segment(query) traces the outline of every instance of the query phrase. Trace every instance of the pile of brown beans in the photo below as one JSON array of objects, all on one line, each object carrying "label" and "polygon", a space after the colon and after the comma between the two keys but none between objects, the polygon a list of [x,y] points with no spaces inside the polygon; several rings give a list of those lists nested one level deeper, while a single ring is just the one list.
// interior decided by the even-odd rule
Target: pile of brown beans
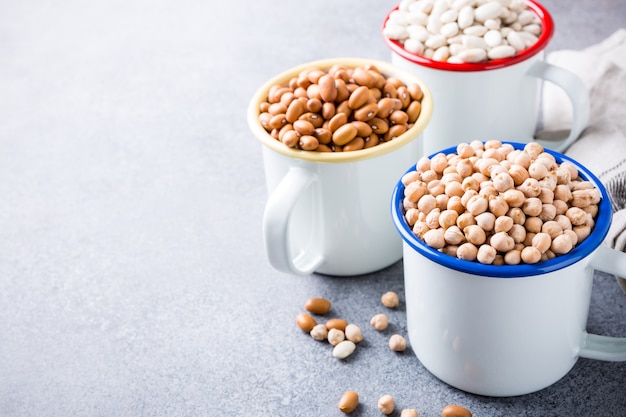
[{"label": "pile of brown beans", "polygon": [[335,65],[329,69],[307,68],[283,84],[277,84],[270,87],[267,98],[259,107],[259,121],[266,131],[289,148],[311,151],[328,152],[352,151],[369,148],[394,139],[409,130],[420,115],[423,92],[418,84],[407,84],[396,77],[386,76],[374,65],[351,67]]},{"label": "pile of brown beans", "polygon": [[438,153],[431,158],[423,157],[416,163],[416,170],[404,175],[404,218],[416,236],[435,249],[460,259],[498,265],[534,264],[569,252],[591,234],[601,198],[600,190],[592,183],[581,178],[575,165],[567,161],[559,163],[536,142],[528,143],[522,150],[496,140],[458,144],[455,154]]}]

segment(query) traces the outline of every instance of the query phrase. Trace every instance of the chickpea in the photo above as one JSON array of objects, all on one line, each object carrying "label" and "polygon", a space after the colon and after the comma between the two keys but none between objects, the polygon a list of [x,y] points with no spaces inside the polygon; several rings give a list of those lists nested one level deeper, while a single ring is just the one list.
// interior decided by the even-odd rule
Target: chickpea
[{"label": "chickpea", "polygon": [[572,197],[572,193],[568,185],[564,184],[558,184],[555,189],[554,192],[554,199],[559,200],[565,201],[569,201]]},{"label": "chickpea", "polygon": [[404,196],[410,201],[416,203],[419,199],[426,194],[428,190],[426,184],[422,181],[416,181],[411,183],[406,186],[404,192]]},{"label": "chickpea", "polygon": [[472,190],[477,192],[480,188],[480,183],[476,178],[472,176],[473,177],[465,177],[462,182],[462,187],[464,191]]},{"label": "chickpea", "polygon": [[488,207],[488,199],[479,195],[471,197],[467,203],[466,207],[468,212],[475,216],[486,211]]},{"label": "chickpea", "polygon": [[491,246],[487,244],[479,246],[476,258],[479,263],[486,264],[492,264],[496,257],[497,253],[496,249]]},{"label": "chickpea", "polygon": [[543,221],[540,218],[536,217],[526,217],[526,219],[524,223],[525,229],[526,227],[527,232],[536,233],[540,232],[543,225]]},{"label": "chickpea", "polygon": [[507,204],[511,207],[521,207],[525,201],[526,197],[522,191],[517,189],[510,189],[505,191],[502,195],[502,197]]},{"label": "chickpea", "polygon": [[506,198],[499,196],[495,196],[497,197],[490,198],[488,202],[489,210],[492,213],[496,216],[502,216],[507,213],[509,209],[509,205],[505,199]]},{"label": "chickpea", "polygon": [[345,340],[345,335],[344,331],[341,330],[336,328],[330,328],[332,329],[328,329],[327,338],[328,342],[333,346],[335,346],[341,342]]},{"label": "chickpea", "polygon": [[440,208],[436,207],[430,211],[426,216],[425,221],[429,228],[434,229],[438,228],[440,226],[439,222],[440,214]]},{"label": "chickpea", "polygon": [[417,221],[414,226],[412,230],[415,235],[421,239],[423,239],[424,234],[430,230],[430,229],[426,224],[426,223],[422,221]]},{"label": "chickpea", "polygon": [[[422,180],[421,179],[421,174],[417,171],[411,171],[409,172],[404,174],[401,179],[402,184],[405,186],[405,190],[409,185],[410,184],[414,182]],[[405,195],[406,195],[406,191],[405,191]]]},{"label": "chickpea", "polygon": [[468,158],[475,155],[475,151],[473,147],[469,144],[465,143],[459,143],[461,144],[457,145],[456,151],[457,155],[461,156],[463,158]]},{"label": "chickpea", "polygon": [[457,257],[457,253],[458,247],[457,245],[447,244],[444,248],[440,249],[440,252],[453,257]]},{"label": "chickpea", "polygon": [[427,183],[434,180],[439,179],[439,174],[433,170],[431,169],[429,170],[427,170],[422,173],[422,180]]},{"label": "chickpea", "polygon": [[572,225],[576,226],[585,225],[587,218],[587,213],[579,207],[570,207],[565,214],[569,219]]},{"label": "chickpea", "polygon": [[557,213],[556,208],[553,204],[542,204],[541,212],[538,215],[539,218],[545,222],[551,220],[555,218]]},{"label": "chickpea", "polygon": [[430,163],[431,165],[430,159],[426,156],[424,156],[420,158],[416,164],[416,171],[419,172],[424,172],[428,170],[430,170]]},{"label": "chickpea", "polygon": [[392,414],[395,408],[395,403],[393,397],[390,395],[385,395],[381,397],[380,397],[378,401],[378,408],[380,412],[386,415]]},{"label": "chickpea", "polygon": [[533,158],[537,158],[539,154],[543,153],[545,151],[544,150],[543,146],[536,142],[528,142],[524,147],[524,151],[528,154]]},{"label": "chickpea", "polygon": [[555,211],[556,215],[560,215],[565,214],[569,207],[568,205],[565,201],[556,199],[553,202],[554,208],[555,206]]},{"label": "chickpea", "polygon": [[521,257],[522,261],[529,264],[533,264],[539,262],[541,259],[541,253],[536,247],[532,246],[528,246],[523,249],[521,253]]},{"label": "chickpea", "polygon": [[513,250],[515,243],[514,239],[505,232],[498,232],[493,234],[489,240],[489,243],[494,250],[500,252],[507,252]]},{"label": "chickpea", "polygon": [[525,202],[523,203],[522,208],[523,212],[528,216],[538,216],[541,212],[543,206],[540,200],[536,197],[530,197],[532,198],[527,198]]},{"label": "chickpea", "polygon": [[505,172],[499,172],[492,176],[493,184],[495,188],[498,192],[503,192],[507,190],[511,189],[515,186],[515,182],[511,176],[508,172],[504,171]]},{"label": "chickpea", "polygon": [[393,291],[388,291],[381,296],[381,302],[385,307],[390,308],[395,308],[399,306],[399,298],[397,293]]},{"label": "chickpea", "polygon": [[328,330],[327,330],[325,325],[323,324],[317,324],[311,329],[310,333],[311,337],[315,340],[320,341],[326,340],[326,339],[328,335]]},{"label": "chickpea", "polygon": [[444,189],[445,194],[451,197],[454,196],[459,196],[459,197],[463,195],[465,191],[463,188],[462,183],[458,181],[449,181],[445,186],[445,191]]},{"label": "chickpea", "polygon": [[423,196],[422,196],[417,203],[418,204],[417,208],[422,212],[424,213],[428,213],[436,207],[437,207],[437,203],[435,197],[431,195],[427,194]]},{"label": "chickpea", "polygon": [[465,241],[465,235],[458,226],[454,225],[445,229],[444,234],[444,239],[447,245],[459,245]]},{"label": "chickpea", "polygon": [[449,199],[449,196],[444,193],[437,196],[435,198],[437,205],[437,209],[438,207],[440,211],[446,210]]},{"label": "chickpea", "polygon": [[508,232],[513,226],[513,219],[507,216],[501,216],[496,218],[494,226],[494,231],[497,232]]},{"label": "chickpea", "polygon": [[440,249],[445,246],[444,231],[441,227],[437,229],[430,229],[424,234],[423,239],[427,245],[435,249]]},{"label": "chickpea", "polygon": [[458,213],[454,210],[445,210],[440,213],[440,215],[438,221],[439,225],[443,228],[446,229],[454,225],[456,225],[456,222],[458,217]]},{"label": "chickpea", "polygon": [[469,189],[465,191],[465,192],[461,198],[461,202],[464,207],[467,207],[467,205],[469,201],[472,197],[478,196],[478,190]]},{"label": "chickpea", "polygon": [[549,171],[547,167],[543,164],[537,161],[533,162],[532,162],[528,169],[529,176],[534,179],[539,180],[543,179],[547,176]]},{"label": "chickpea", "polygon": [[417,410],[413,409],[403,409],[400,415],[400,417],[419,417]]},{"label": "chickpea", "polygon": [[484,212],[475,217],[476,223],[482,230],[489,232],[493,230],[495,225],[496,217],[493,213],[489,212]]},{"label": "chickpea", "polygon": [[586,224],[582,224],[584,225],[580,225],[574,226],[572,230],[576,233],[579,242],[582,241],[588,237],[591,233],[591,226]]},{"label": "chickpea", "polygon": [[509,174],[513,180],[515,186],[521,185],[525,180],[529,178],[529,174],[526,168],[520,165],[516,164],[512,164],[509,170]]},{"label": "chickpea", "polygon": [[431,195],[436,196],[437,196],[444,193],[445,191],[445,185],[442,181],[438,180],[431,180],[427,185],[428,190]]},{"label": "chickpea", "polygon": [[351,323],[346,326],[345,332],[344,330],[345,338],[348,340],[354,343],[360,343],[363,339],[363,335],[361,329],[356,325]]},{"label": "chickpea", "polygon": [[534,247],[541,253],[543,253],[549,249],[552,243],[552,239],[548,233],[540,232],[535,235],[532,240],[532,247]]},{"label": "chickpea", "polygon": [[476,260],[478,249],[475,245],[469,242],[466,242],[459,246],[457,250],[457,258],[463,260],[472,261]]},{"label": "chickpea", "polygon": [[431,158],[431,169],[438,173],[442,173],[444,169],[448,166],[448,162],[446,154],[442,153],[438,153]]},{"label": "chickpea", "polygon": [[573,247],[572,239],[566,234],[561,234],[553,239],[550,248],[555,254],[560,255],[565,254],[571,251]]},{"label": "chickpea", "polygon": [[460,215],[459,215],[457,219],[457,226],[462,230],[463,230],[468,226],[477,224],[474,216],[470,213],[464,213]]},{"label": "chickpea", "polygon": [[546,221],[542,226],[541,231],[542,233],[546,233],[551,237],[549,238],[553,239],[557,236],[562,234],[563,233],[563,229],[557,221],[552,220],[550,221]]},{"label": "chickpea", "polygon": [[480,226],[476,225],[469,225],[463,229],[464,234],[467,241],[475,245],[482,245],[486,240],[486,234],[484,230]]},{"label": "chickpea", "polygon": [[508,265],[517,265],[522,262],[521,261],[521,250],[517,249],[513,249],[505,254],[504,257],[504,263]]},{"label": "chickpea", "polygon": [[522,225],[514,223],[511,227],[511,229],[507,232],[511,237],[515,243],[520,243],[524,241],[526,237],[526,230]]},{"label": "chickpea", "polygon": [[512,218],[514,223],[515,224],[524,225],[524,224],[526,220],[526,216],[521,209],[522,208],[516,207],[511,207],[507,213],[507,216]]},{"label": "chickpea", "polygon": [[462,203],[461,201],[461,197],[457,196],[453,196],[448,199],[447,208],[447,209],[452,210],[453,210],[458,213],[456,214],[458,215],[462,214],[465,210],[465,208]]},{"label": "chickpea", "polygon": [[519,186],[516,188],[520,191],[528,198],[532,197],[536,197],[540,194],[541,188],[538,180],[534,178],[528,178]]},{"label": "chickpea", "polygon": [[407,345],[406,340],[403,336],[398,334],[393,334],[390,338],[388,343],[389,347],[392,351],[399,352],[406,350]]},{"label": "chickpea", "polygon": [[555,195],[554,191],[549,188],[542,187],[540,191],[540,193],[538,197],[544,205],[545,204],[552,204]]},{"label": "chickpea", "polygon": [[370,321],[370,325],[376,329],[376,330],[381,331],[385,330],[388,326],[389,322],[388,318],[384,313],[380,313],[373,316]]}]

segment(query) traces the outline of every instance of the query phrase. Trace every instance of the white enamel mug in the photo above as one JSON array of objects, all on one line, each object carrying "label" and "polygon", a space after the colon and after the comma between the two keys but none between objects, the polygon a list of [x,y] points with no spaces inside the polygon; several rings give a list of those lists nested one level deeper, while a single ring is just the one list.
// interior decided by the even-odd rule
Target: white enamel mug
[{"label": "white enamel mug", "polygon": [[[430,88],[435,107],[432,119],[424,132],[423,153],[427,155],[464,141],[496,139],[523,142],[537,141],[546,147],[563,152],[576,140],[588,125],[589,115],[589,96],[583,81],[573,73],[543,60],[544,51],[554,32],[553,19],[544,7],[533,1],[527,1],[527,6],[541,19],[543,30],[536,44],[510,58],[494,60],[480,63],[460,64],[440,62],[408,52],[399,42],[383,37],[391,52],[391,62],[412,72],[423,80]],[[541,86],[543,81],[554,83],[566,92],[570,102],[562,105],[572,106],[573,122],[568,137],[557,140],[538,140],[534,138],[537,128],[537,120],[539,112]]]},{"label": "white enamel mug", "polygon": [[[503,265],[487,265],[459,259],[434,250],[413,234],[403,217],[404,185],[399,181],[392,196],[392,218],[404,242],[404,275],[408,333],[412,349],[424,366],[442,381],[467,392],[488,396],[516,396],[540,390],[556,382],[570,371],[579,357],[610,361],[626,361],[626,338],[610,337],[586,333],[594,269],[621,276],[626,275],[626,254],[602,245],[612,219],[611,204],[605,188],[591,172],[572,159],[555,152],[546,150],[556,157],[557,162],[570,161],[576,165],[581,176],[593,182],[601,191],[602,197],[594,229],[590,235],[569,253],[537,264]],[[524,144],[516,143],[516,149],[522,148]],[[455,152],[454,147],[442,152]]]},{"label": "white enamel mug", "polygon": [[[419,139],[431,116],[432,106],[429,90],[419,78],[386,62],[353,58],[341,58],[312,62],[293,68],[271,79],[257,91],[250,103],[248,111],[248,124],[255,137],[261,142],[267,188],[270,195],[263,215],[263,231],[266,253],[271,265],[279,271],[301,275],[316,273],[341,276],[365,274],[382,269],[400,260],[402,256],[402,242],[396,232],[388,212],[389,196],[398,177],[419,155]],[[260,102],[265,101],[271,85],[285,83],[306,68],[315,67],[327,69],[337,64],[353,68],[373,63],[386,77],[394,76],[409,84],[418,83],[424,92],[421,113],[414,125],[399,137],[371,148],[348,152],[326,153],[288,148],[268,134],[258,121]]]}]

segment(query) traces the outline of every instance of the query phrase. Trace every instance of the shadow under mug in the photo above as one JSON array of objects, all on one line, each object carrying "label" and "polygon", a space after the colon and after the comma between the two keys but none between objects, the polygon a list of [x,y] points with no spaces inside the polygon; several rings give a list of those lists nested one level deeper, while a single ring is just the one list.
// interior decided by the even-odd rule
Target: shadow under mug
[{"label": "shadow under mug", "polygon": [[[291,69],[271,79],[260,88],[251,100],[248,110],[248,126],[262,145],[265,178],[269,196],[263,215],[263,235],[267,257],[271,265],[277,270],[298,275],[307,275],[314,272],[330,275],[344,276],[370,273],[384,268],[400,260],[402,256],[402,243],[396,232],[388,212],[388,199],[398,177],[406,167],[416,161],[420,154],[419,139],[431,116],[432,102],[428,88],[421,80],[410,73],[387,62],[355,58],[338,58],[312,62]],[[422,89],[421,113],[412,127],[393,140],[362,150],[332,153],[300,150],[289,148],[271,136],[259,123],[259,104],[264,101],[271,86],[285,83],[305,69],[315,67],[326,70],[336,64],[352,68],[373,64],[387,77],[396,77],[408,84],[417,83]]]},{"label": "shadow under mug", "polygon": [[[526,4],[542,23],[542,31],[536,43],[512,57],[478,63],[457,64],[437,61],[408,52],[402,44],[383,35],[384,40],[391,52],[391,62],[412,72],[423,80],[430,88],[435,107],[431,121],[424,132],[424,155],[428,155],[441,149],[456,145],[461,140],[465,141],[494,139],[521,142],[536,141],[549,148],[563,153],[582,133],[589,123],[589,95],[583,81],[573,73],[543,60],[544,51],[554,33],[553,19],[546,9],[535,1],[529,0]],[[539,113],[541,85],[543,81],[552,82],[566,92],[570,102],[562,105],[572,105],[573,122],[568,137],[556,140],[539,140],[534,138]],[[385,24],[396,6],[385,18]]]},{"label": "shadow under mug", "polygon": [[[594,269],[622,276],[626,275],[626,254],[602,245],[612,219],[611,203],[605,188],[591,172],[574,160],[556,152],[545,149],[559,162],[570,161],[578,168],[580,176],[590,181],[601,191],[602,196],[593,232],[569,253],[537,264],[504,265],[485,265],[444,254],[428,246],[415,236],[403,217],[404,186],[400,180],[393,191],[391,212],[394,223],[403,240],[404,256],[404,275],[408,333],[412,349],[420,361],[431,373],[450,385],[468,392],[488,396],[516,396],[540,390],[556,382],[570,371],[579,357],[611,361],[626,361],[626,339],[590,334],[586,330]],[[447,154],[455,152],[456,147],[441,151]],[[512,143],[515,149],[522,149],[524,144]]]}]

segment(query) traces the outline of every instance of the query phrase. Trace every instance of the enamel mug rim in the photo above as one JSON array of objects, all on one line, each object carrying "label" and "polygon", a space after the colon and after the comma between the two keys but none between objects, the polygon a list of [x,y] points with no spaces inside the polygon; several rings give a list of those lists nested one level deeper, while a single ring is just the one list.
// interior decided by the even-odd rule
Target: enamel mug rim
[{"label": "enamel mug rim", "polygon": [[[554,21],[551,15],[544,6],[533,0],[527,0],[526,5],[540,20],[542,24],[542,31],[538,38],[537,42],[512,57],[476,63],[452,63],[436,61],[421,55],[414,54],[406,50],[401,43],[396,40],[392,40],[383,34],[382,37],[387,46],[395,53],[413,63],[427,67],[440,70],[463,72],[483,71],[502,68],[517,64],[530,58],[537,54],[546,48],[554,33]],[[391,13],[397,10],[399,6],[396,6],[387,14],[383,22],[382,29],[384,29],[385,25],[389,18]]]},{"label": "enamel mug rim", "polygon": [[[590,235],[567,254],[558,256],[552,259],[533,264],[505,265],[487,265],[474,261],[462,260],[438,251],[428,245],[414,234],[404,218],[403,209],[404,191],[405,187],[400,178],[393,192],[391,202],[391,209],[393,222],[403,241],[420,254],[437,263],[451,269],[480,276],[498,278],[510,278],[536,276],[560,270],[578,262],[593,253],[602,243],[608,233],[612,219],[612,209],[610,199],[606,190],[601,182],[591,171],[575,160],[558,152],[545,148],[544,151],[552,155],[560,165],[564,160],[570,162],[576,166],[580,177],[593,183],[599,190],[602,197],[600,201],[594,227]],[[434,153],[428,157],[431,158],[439,153],[449,154],[456,152],[456,147],[450,147],[439,152]],[[523,149],[526,144],[517,142],[503,142],[503,144],[510,144],[516,149]],[[405,174],[416,170],[416,164],[405,172]]]},{"label": "enamel mug rim", "polygon": [[[247,123],[254,136],[264,145],[277,152],[289,157],[317,163],[342,163],[358,161],[372,158],[389,153],[400,148],[419,137],[431,119],[433,108],[432,96],[426,84],[417,76],[406,70],[391,63],[373,59],[347,57],[349,58],[334,58],[318,60],[299,65],[280,73],[267,81],[256,91],[249,103],[247,113]],[[356,67],[366,65],[374,65],[386,76],[391,76],[418,83],[423,92],[420,115],[412,127],[403,134],[392,140],[369,148],[350,152],[323,152],[307,151],[289,148],[271,136],[261,125],[258,118],[260,113],[259,104],[266,100],[270,88],[274,85],[284,83],[304,70],[311,67],[318,67],[322,69],[329,69],[334,65],[342,65],[348,67]]]}]

